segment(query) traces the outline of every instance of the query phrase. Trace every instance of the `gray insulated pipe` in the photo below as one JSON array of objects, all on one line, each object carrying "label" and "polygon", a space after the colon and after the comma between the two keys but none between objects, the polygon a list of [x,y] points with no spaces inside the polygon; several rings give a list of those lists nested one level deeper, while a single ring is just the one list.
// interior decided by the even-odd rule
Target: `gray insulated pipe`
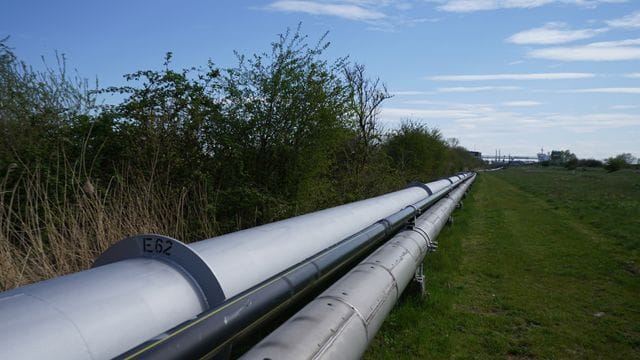
[{"label": "gray insulated pipe", "polygon": [[461,174],[425,184],[418,183],[405,189],[377,197],[332,208],[189,244],[162,235],[142,235],[128,238],[116,244],[99,257],[92,269],[10,290],[0,294],[0,359],[107,359],[118,355],[186,321],[265,280],[338,243],[344,239],[408,206],[426,201],[433,193],[443,191],[471,175]]},{"label": "gray insulated pipe", "polygon": [[369,256],[240,358],[246,360],[257,360],[272,359],[276,360],[332,359],[359,359],[406,287],[413,277],[428,250],[433,246],[436,238],[468,188],[475,179],[475,175],[418,217],[412,227],[399,233]]}]

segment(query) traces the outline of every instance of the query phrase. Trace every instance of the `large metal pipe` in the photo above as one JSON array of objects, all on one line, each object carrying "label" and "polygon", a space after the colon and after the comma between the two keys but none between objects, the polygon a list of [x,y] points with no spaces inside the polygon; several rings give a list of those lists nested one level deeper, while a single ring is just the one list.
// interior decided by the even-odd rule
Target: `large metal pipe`
[{"label": "large metal pipe", "polygon": [[241,358],[247,360],[282,359],[359,359],[391,310],[405,288],[414,276],[416,270],[452,212],[473,180],[472,178],[437,203],[417,219],[411,229],[401,232],[377,250],[259,343]]},{"label": "large metal pipe", "polygon": [[450,186],[449,181],[439,180],[381,196],[312,213],[187,245],[177,240],[157,235],[145,235],[128,238],[110,248],[96,262],[96,266],[89,270],[14,289],[0,294],[0,358],[97,359],[111,358],[223,302],[227,299],[334,245],[353,234],[409,205],[423,201],[431,194]]},{"label": "large metal pipe", "polygon": [[257,327],[286,308],[298,298],[316,286],[322,284],[335,274],[347,269],[357,260],[395,233],[411,219],[443,197],[457,184],[452,184],[419,202],[411,205],[384,219],[370,226],[358,233],[281,273],[230,299],[218,307],[200,314],[197,318],[184,323],[131,350],[119,357],[125,359],[173,359],[196,358],[217,354],[228,349],[229,345],[248,329]]}]

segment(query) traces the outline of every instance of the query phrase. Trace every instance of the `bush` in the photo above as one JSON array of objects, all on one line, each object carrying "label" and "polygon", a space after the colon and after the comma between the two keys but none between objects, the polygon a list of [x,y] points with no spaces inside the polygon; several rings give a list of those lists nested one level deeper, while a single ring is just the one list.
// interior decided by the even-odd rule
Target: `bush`
[{"label": "bush", "polygon": [[579,163],[578,159],[575,157],[573,157],[566,162],[565,167],[566,168],[569,170],[575,170],[577,167]]},{"label": "bush", "polygon": [[427,179],[443,175],[442,167],[447,156],[447,145],[438,129],[430,129],[425,126],[414,121],[405,121],[398,130],[395,131],[390,135],[385,143],[385,149],[387,154],[392,160],[392,164],[404,178],[406,182],[423,179]]},{"label": "bush", "polygon": [[[401,128],[385,135],[377,124],[380,104],[390,96],[380,80],[368,80],[361,65],[350,66],[345,57],[328,61],[324,36],[312,47],[299,28],[279,36],[268,52],[247,57],[239,56],[236,67],[224,70],[215,69],[211,60],[206,68],[171,69],[171,53],[167,53],[162,70],[142,70],[124,76],[130,85],[88,92],[87,83],[68,76],[62,56],[56,69],[37,72],[16,58],[0,38],[0,154],[0,290],[87,268],[106,247],[130,234],[148,232],[163,233],[189,242],[392,191],[414,180],[424,181],[481,165],[456,141],[445,141],[440,131],[415,123],[404,123]],[[95,94],[114,95],[115,104],[95,107]]]},{"label": "bush", "polygon": [[604,166],[603,162],[595,159],[580,159],[578,162],[578,166],[583,167],[591,167],[595,168],[602,167]]},{"label": "bush", "polygon": [[606,160],[605,163],[604,167],[609,173],[617,171],[623,168],[627,165],[624,159],[625,158],[623,158],[619,156],[615,156],[617,157],[613,157]]}]

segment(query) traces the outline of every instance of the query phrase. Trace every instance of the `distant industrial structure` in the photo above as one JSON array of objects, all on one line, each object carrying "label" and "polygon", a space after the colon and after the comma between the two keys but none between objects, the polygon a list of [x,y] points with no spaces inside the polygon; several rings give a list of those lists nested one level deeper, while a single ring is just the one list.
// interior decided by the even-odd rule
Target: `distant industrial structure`
[{"label": "distant industrial structure", "polygon": [[521,155],[512,155],[510,154],[506,155],[502,155],[500,150],[496,149],[495,155],[483,155],[479,152],[475,152],[484,161],[493,164],[507,165],[510,164],[528,164],[538,162],[539,158],[535,156]]},{"label": "distant industrial structure", "polygon": [[477,151],[469,151],[467,152],[475,158],[479,160],[482,160],[482,153]]},{"label": "distant industrial structure", "polygon": [[550,155],[546,153],[545,153],[543,148],[541,148],[540,153],[537,154],[538,159],[538,163],[539,162],[549,161],[550,159]]},{"label": "distant industrial structure", "polygon": [[566,163],[576,156],[567,150],[553,150],[545,153],[544,148],[541,148],[539,153],[534,156],[522,155],[515,155],[509,154],[505,155],[501,154],[501,150],[497,149],[496,150],[494,155],[483,155],[482,153],[475,151],[469,151],[469,154],[488,163],[495,165],[520,165],[538,163],[543,163],[543,162],[557,165]]}]

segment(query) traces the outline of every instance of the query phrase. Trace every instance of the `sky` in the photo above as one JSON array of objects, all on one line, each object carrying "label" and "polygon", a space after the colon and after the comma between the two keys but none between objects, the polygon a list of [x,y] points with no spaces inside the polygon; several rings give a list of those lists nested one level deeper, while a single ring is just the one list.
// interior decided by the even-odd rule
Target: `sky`
[{"label": "sky", "polygon": [[302,31],[314,42],[326,32],[331,45],[325,55],[332,59],[347,55],[351,61],[364,64],[370,77],[381,79],[394,96],[383,104],[381,123],[389,130],[408,119],[440,129],[446,138],[455,137],[466,148],[488,154],[535,155],[543,147],[544,151],[569,149],[579,157],[603,159],[626,151],[640,157],[640,0],[412,0],[250,1],[212,0],[205,1],[131,0],[90,1],[5,0],[0,15],[0,39],[9,36],[7,43],[21,59],[37,68],[42,66],[42,56],[49,63],[55,63],[55,53],[65,54],[68,64],[84,77],[98,80],[101,87],[125,84],[122,75],[143,69],[161,69],[165,52],[173,51],[175,68],[206,65],[209,59],[222,69],[238,64],[234,52],[249,55],[266,51],[279,34],[302,23]]}]

